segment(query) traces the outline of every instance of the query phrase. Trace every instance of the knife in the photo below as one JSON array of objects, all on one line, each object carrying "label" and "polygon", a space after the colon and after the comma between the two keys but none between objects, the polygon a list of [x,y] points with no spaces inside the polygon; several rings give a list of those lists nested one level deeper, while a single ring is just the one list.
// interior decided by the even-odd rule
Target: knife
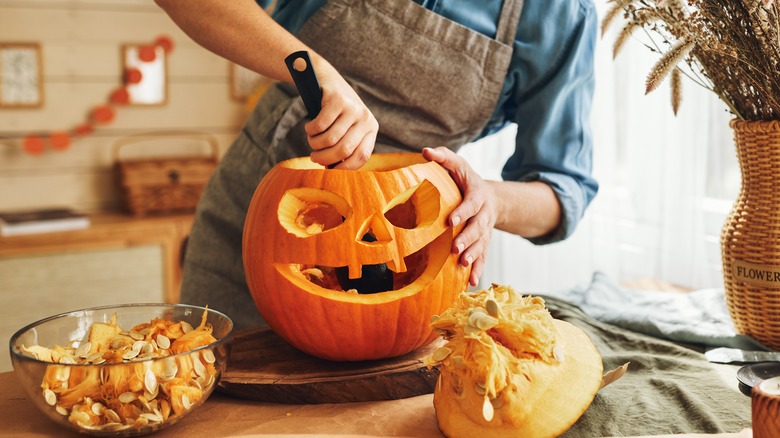
[{"label": "knife", "polygon": [[[322,91],[309,55],[308,51],[299,51],[288,55],[285,59],[285,63],[290,73],[307,110],[309,119],[314,119],[319,113],[321,109]],[[340,162],[335,162],[326,167],[332,169]]]},{"label": "knife", "polygon": [[307,51],[299,51],[291,54],[285,58],[285,63],[291,75],[301,97],[308,112],[309,119],[314,119],[319,113],[321,109],[322,91],[308,53]]},{"label": "knife", "polygon": [[776,351],[749,351],[731,348],[720,347],[709,350],[704,353],[708,361],[716,363],[747,363],[771,361],[780,361],[780,352]]}]

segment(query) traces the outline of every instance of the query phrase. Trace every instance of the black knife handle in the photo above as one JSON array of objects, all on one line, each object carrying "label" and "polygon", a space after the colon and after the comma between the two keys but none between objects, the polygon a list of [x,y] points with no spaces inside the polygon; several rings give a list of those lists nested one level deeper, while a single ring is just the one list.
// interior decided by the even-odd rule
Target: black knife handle
[{"label": "black knife handle", "polygon": [[[293,53],[285,58],[285,63],[294,81],[300,95],[308,112],[308,117],[313,120],[319,113],[321,109],[322,92],[309,56],[308,51],[299,51]],[[302,59],[305,63],[303,71],[295,68],[295,60]]]}]

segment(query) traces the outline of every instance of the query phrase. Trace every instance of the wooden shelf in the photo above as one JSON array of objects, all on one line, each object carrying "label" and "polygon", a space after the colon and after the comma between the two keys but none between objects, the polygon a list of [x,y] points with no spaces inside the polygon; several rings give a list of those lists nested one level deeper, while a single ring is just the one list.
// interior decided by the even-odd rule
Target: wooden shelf
[{"label": "wooden shelf", "polygon": [[181,269],[180,265],[182,245],[192,226],[193,216],[189,215],[138,217],[116,213],[90,215],[91,223],[90,227],[82,230],[24,235],[7,237],[0,237],[0,259],[37,255],[124,248],[145,245],[159,245],[162,250],[162,264],[164,276],[164,298],[166,302],[175,303],[179,301],[179,289],[181,277]]}]

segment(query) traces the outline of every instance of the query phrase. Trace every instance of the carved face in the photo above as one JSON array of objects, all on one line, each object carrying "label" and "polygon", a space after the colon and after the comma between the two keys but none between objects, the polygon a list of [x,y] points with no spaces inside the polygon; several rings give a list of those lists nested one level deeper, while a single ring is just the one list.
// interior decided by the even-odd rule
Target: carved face
[{"label": "carved face", "polygon": [[[452,239],[459,232],[448,225],[447,216],[461,201],[459,190],[446,171],[436,163],[425,161],[420,154],[375,154],[360,171],[327,170],[304,157],[280,163],[265,176],[256,190],[246,218],[243,242],[244,265],[248,284],[261,315],[278,334],[300,349],[316,356],[338,360],[361,360],[405,354],[430,342],[435,337],[429,326],[430,317],[443,311],[466,286],[469,270],[457,264],[457,257],[451,254]],[[377,265],[384,269],[390,282],[373,295],[360,294],[362,285],[379,280],[371,279]],[[363,283],[348,281],[362,277]]]}]

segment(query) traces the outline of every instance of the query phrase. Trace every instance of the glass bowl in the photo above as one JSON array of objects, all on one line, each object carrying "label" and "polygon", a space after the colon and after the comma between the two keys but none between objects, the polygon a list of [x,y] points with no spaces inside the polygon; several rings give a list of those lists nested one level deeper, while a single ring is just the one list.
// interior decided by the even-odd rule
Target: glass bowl
[{"label": "glass bowl", "polygon": [[226,366],[234,324],[229,317],[217,311],[198,306],[165,304],[129,304],[84,309],[48,317],[20,329],[10,339],[10,352],[16,376],[36,406],[48,417],[57,423],[77,432],[97,436],[131,436],[147,434],[174,424],[200,406],[213,391]]}]

